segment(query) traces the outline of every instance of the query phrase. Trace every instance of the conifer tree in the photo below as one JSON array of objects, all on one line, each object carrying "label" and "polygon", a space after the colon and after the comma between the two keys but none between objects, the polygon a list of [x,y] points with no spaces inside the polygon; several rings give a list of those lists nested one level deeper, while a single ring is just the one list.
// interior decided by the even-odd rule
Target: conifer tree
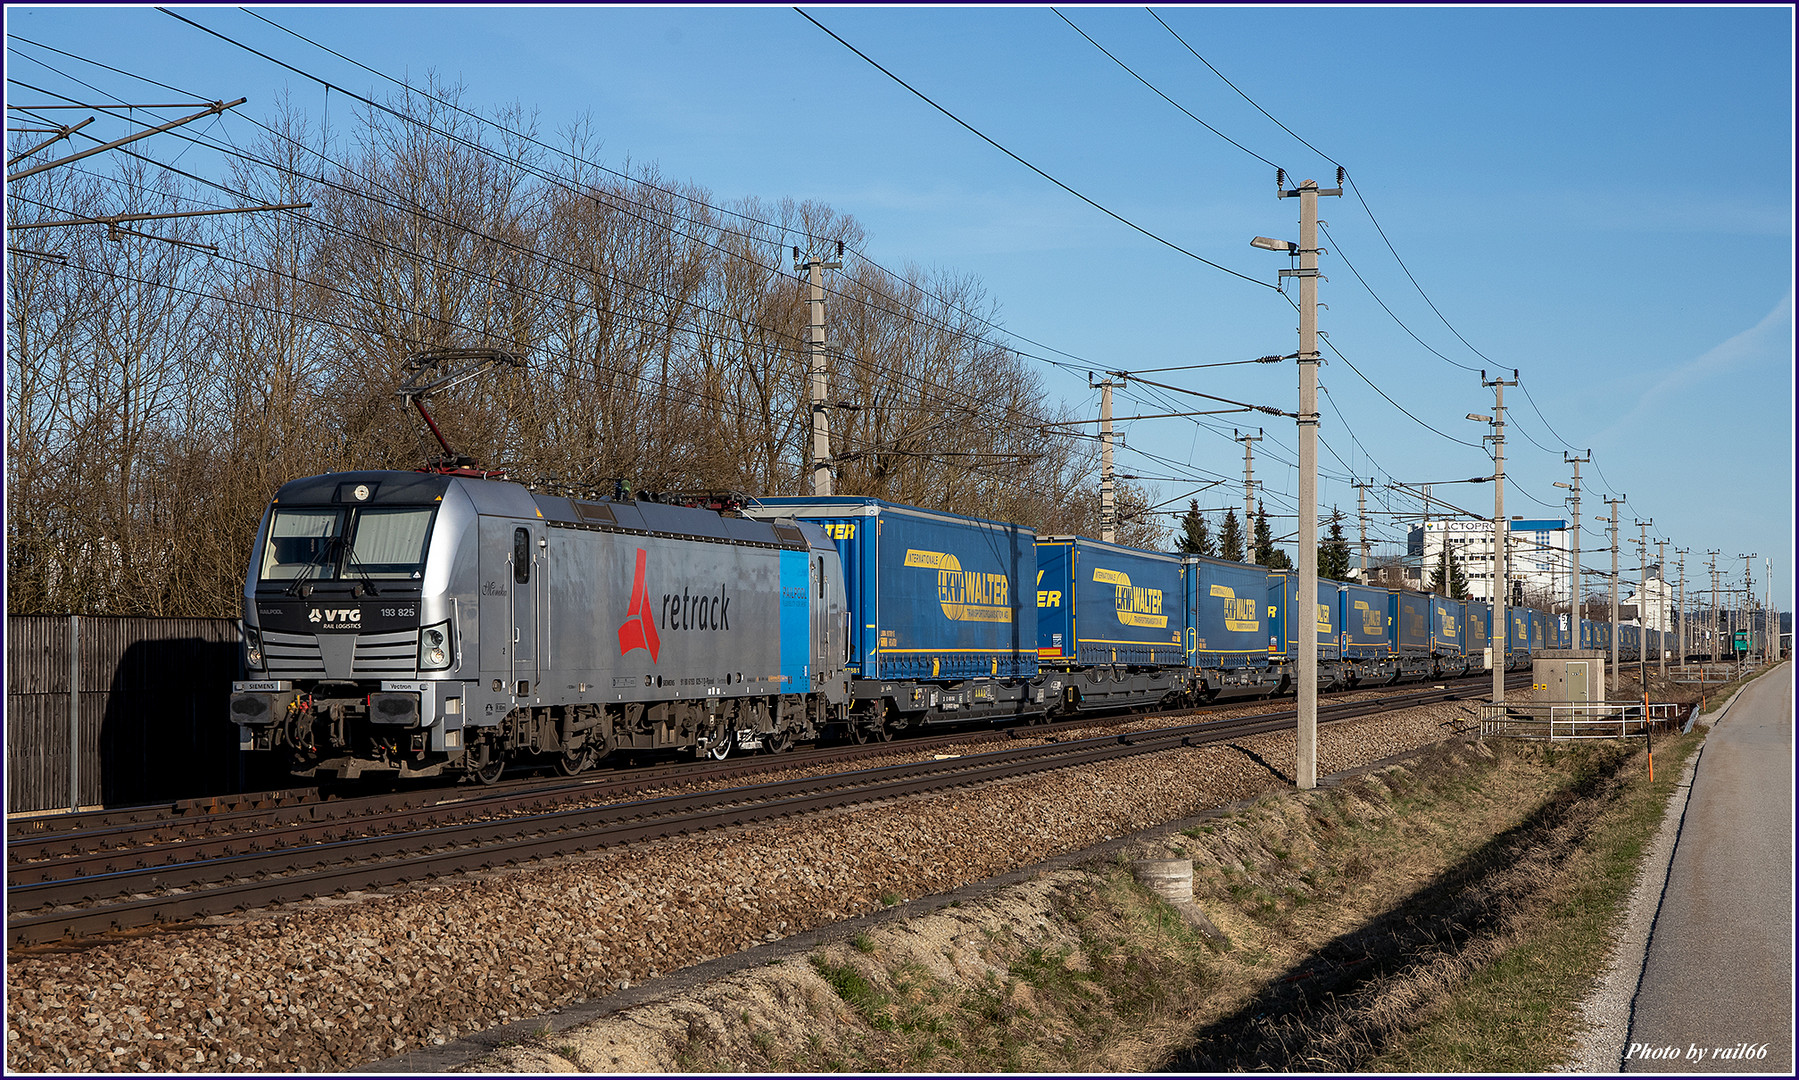
[{"label": "conifer tree", "polygon": [[1182,519],[1182,534],[1177,543],[1177,552],[1186,555],[1197,555],[1207,557],[1217,557],[1217,550],[1212,537],[1208,521],[1199,511],[1196,500],[1190,500],[1189,509]]},{"label": "conifer tree", "polygon": [[1234,508],[1228,508],[1219,535],[1219,558],[1231,561],[1245,561],[1245,549],[1242,529],[1235,514]]},{"label": "conifer tree", "polygon": [[1319,546],[1317,566],[1319,577],[1339,581],[1347,580],[1350,566],[1349,546],[1343,532],[1342,520],[1343,516],[1337,508],[1333,506],[1327,538]]},{"label": "conifer tree", "polygon": [[1427,587],[1428,591],[1447,596],[1457,600],[1467,601],[1468,595],[1466,578],[1458,562],[1450,557],[1449,547],[1446,542],[1441,548],[1437,567],[1433,570]]},{"label": "conifer tree", "polygon": [[1271,529],[1266,512],[1265,503],[1258,501],[1253,533],[1254,541],[1254,562],[1275,569],[1290,569],[1293,564],[1285,551],[1275,547],[1272,540]]}]

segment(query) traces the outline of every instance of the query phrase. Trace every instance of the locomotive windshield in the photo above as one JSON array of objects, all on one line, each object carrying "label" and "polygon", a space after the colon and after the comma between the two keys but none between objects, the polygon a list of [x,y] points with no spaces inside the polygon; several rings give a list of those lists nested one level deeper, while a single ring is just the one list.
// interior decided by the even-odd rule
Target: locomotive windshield
[{"label": "locomotive windshield", "polygon": [[268,542],[261,560],[259,579],[266,581],[353,579],[407,580],[420,578],[434,508],[384,507],[341,508],[335,507],[278,508],[270,525]]}]

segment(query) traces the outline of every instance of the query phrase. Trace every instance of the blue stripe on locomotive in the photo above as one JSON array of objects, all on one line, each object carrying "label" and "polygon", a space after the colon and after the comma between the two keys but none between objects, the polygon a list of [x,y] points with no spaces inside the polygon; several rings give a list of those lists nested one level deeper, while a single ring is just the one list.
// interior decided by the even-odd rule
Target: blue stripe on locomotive
[{"label": "blue stripe on locomotive", "polygon": [[1356,584],[1345,583],[1340,587],[1338,621],[1341,631],[1343,656],[1355,658],[1384,658],[1392,653],[1391,625],[1388,610],[1388,595],[1385,589]]},{"label": "blue stripe on locomotive", "polygon": [[983,676],[1030,677],[1037,672],[1034,532],[1021,526],[911,507],[861,496],[767,498],[758,501],[757,517],[778,513],[820,525],[832,538],[843,560],[847,601],[853,621],[850,668],[866,679],[960,679]]},{"label": "blue stripe on locomotive", "polygon": [[1184,644],[1190,666],[1202,668],[1233,668],[1266,663],[1271,648],[1271,620],[1266,611],[1269,578],[1265,569],[1258,565],[1186,555],[1182,567],[1186,631]]},{"label": "blue stripe on locomotive", "polygon": [[809,666],[811,647],[811,583],[809,579],[810,556],[808,552],[782,550],[780,554],[780,662],[784,693],[808,693],[812,689]]},{"label": "blue stripe on locomotive", "polygon": [[1139,550],[1082,537],[1055,537],[1036,540],[1037,578],[1037,649],[1040,663],[1074,663],[1080,666],[1123,664],[1137,666],[1177,666],[1183,664],[1182,565],[1176,556]]}]

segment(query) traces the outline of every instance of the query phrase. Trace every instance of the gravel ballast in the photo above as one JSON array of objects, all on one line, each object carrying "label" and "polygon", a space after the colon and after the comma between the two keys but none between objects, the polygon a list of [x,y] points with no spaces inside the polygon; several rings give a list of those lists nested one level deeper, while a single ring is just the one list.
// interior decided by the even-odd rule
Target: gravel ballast
[{"label": "gravel ballast", "polygon": [[[897,901],[935,894],[1289,785],[1295,739],[1285,732],[1220,746],[1183,749],[693,838],[679,838],[375,894],[296,905],[70,952],[15,952],[7,959],[7,1071],[340,1070],[433,1046],[637,984],[711,958],[881,909]],[[1469,706],[1446,703],[1320,728],[1319,774],[1361,766],[1437,741],[1471,721]]]}]

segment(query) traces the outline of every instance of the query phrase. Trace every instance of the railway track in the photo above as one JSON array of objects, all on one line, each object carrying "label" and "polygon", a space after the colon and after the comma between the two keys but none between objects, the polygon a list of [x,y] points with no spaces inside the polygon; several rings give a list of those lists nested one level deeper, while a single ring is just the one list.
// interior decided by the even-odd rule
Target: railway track
[{"label": "railway track", "polygon": [[[265,800],[263,807],[157,820],[144,824],[102,822],[89,829],[22,838],[8,844],[8,943],[37,944],[396,884],[928,792],[1136,754],[1234,739],[1291,727],[1296,713],[1288,711],[1179,725],[1161,729],[1083,738],[717,790],[641,797],[654,788],[735,778],[775,769],[840,764],[901,748],[893,745],[846,747],[780,755],[518,786],[516,790],[461,788],[322,802]],[[1446,684],[1444,688],[1320,707],[1321,722],[1478,694],[1478,688]],[[1094,723],[1086,720],[905,741],[909,755],[948,743],[1001,742],[1015,735],[1059,735]]]},{"label": "railway track", "polygon": [[[1098,726],[1256,706],[1267,699],[1237,698],[1205,705],[1145,713],[1089,714],[1068,720],[909,737],[892,744],[883,742],[734,757],[721,762],[685,762],[598,770],[571,778],[528,776],[489,785],[415,787],[363,795],[324,792],[316,787],[299,787],[71,813],[50,814],[8,821],[8,867],[102,847],[127,848],[162,843],[173,837],[213,836],[305,821],[323,821],[466,800],[470,802],[525,793],[597,795],[610,798],[632,791],[648,792],[668,785],[710,781],[781,769],[845,762],[896,752],[921,752],[943,746],[1056,735]],[[1441,686],[1485,687],[1490,679],[1484,675],[1442,681]]]}]

